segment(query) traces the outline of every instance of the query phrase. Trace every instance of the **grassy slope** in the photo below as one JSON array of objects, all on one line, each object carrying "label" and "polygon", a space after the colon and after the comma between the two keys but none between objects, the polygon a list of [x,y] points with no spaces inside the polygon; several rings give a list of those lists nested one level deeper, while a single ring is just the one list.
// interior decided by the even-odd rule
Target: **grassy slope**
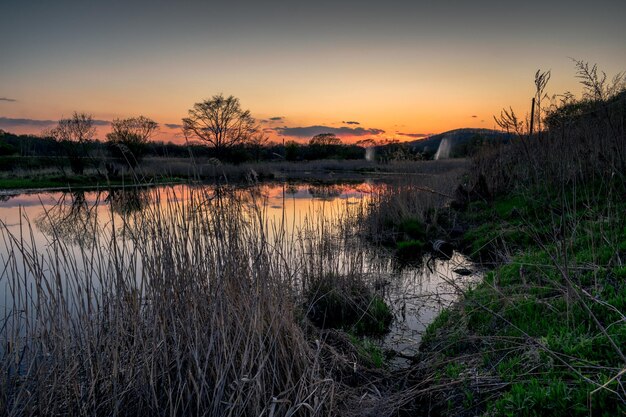
[{"label": "grassy slope", "polygon": [[613,416],[626,412],[626,405],[613,390],[623,394],[623,389],[613,377],[622,372],[626,364],[623,355],[626,345],[626,268],[623,263],[626,253],[625,201],[613,190],[597,188],[561,193],[561,199],[548,190],[538,190],[532,194],[507,196],[496,200],[491,206],[481,203],[473,203],[463,216],[474,224],[482,224],[466,232],[465,242],[475,257],[497,253],[508,260],[490,271],[481,285],[465,294],[461,301],[441,315],[427,330],[422,348],[423,360],[432,362],[432,370],[439,378],[459,388],[440,395],[442,414],[486,412],[504,416],[566,415],[570,416],[597,415]]}]

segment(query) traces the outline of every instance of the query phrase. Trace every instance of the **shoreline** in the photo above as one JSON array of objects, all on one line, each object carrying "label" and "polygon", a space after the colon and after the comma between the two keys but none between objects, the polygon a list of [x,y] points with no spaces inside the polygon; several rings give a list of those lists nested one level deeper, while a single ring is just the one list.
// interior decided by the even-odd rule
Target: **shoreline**
[{"label": "shoreline", "polygon": [[[619,258],[626,253],[626,228],[619,230],[611,242],[597,241],[592,219],[581,217],[581,232],[571,237],[573,247],[581,246],[566,276],[561,268],[557,245],[551,244],[550,217],[557,206],[544,196],[533,198],[511,192],[495,198],[490,206],[480,201],[471,202],[463,211],[453,210],[450,215],[470,225],[458,241],[461,250],[480,266],[486,267],[484,278],[476,287],[462,293],[460,298],[439,314],[423,334],[414,371],[422,378],[435,379],[441,387],[418,397],[417,402],[423,410],[445,416],[465,415],[470,410],[476,414],[491,413],[498,415],[532,415],[550,412],[559,415],[573,412],[572,404],[579,404],[584,415],[588,415],[587,402],[594,412],[606,409],[616,413],[625,412],[625,405],[610,396],[616,381],[611,378],[624,372],[619,347],[626,343],[626,323],[620,322],[619,308],[626,305],[626,268],[620,266]],[[523,412],[515,407],[524,402],[533,405]],[[584,248],[591,240],[596,246],[591,252]],[[626,203],[622,201],[614,211],[626,210]],[[619,216],[605,221],[620,225]],[[601,205],[586,209],[602,212]],[[537,234],[541,226],[547,230]],[[524,223],[531,217],[533,224]]]}]

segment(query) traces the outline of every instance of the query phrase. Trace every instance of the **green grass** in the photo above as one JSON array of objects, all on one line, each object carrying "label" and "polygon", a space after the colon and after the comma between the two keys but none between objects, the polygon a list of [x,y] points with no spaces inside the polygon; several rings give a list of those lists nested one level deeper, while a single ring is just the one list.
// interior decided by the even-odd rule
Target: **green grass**
[{"label": "green grass", "polygon": [[409,241],[401,241],[396,243],[396,254],[399,260],[403,262],[416,262],[421,261],[423,255],[427,248],[426,242],[419,240],[411,240]]},{"label": "green grass", "polygon": [[305,303],[304,307],[310,320],[319,327],[326,328],[338,328],[359,335],[379,335],[387,332],[393,319],[393,315],[390,308],[384,300],[369,288],[357,277],[343,276],[332,274],[327,274],[311,283],[305,294]]},{"label": "green grass", "polygon": [[377,368],[382,368],[385,364],[385,356],[380,346],[366,336],[360,336],[353,333],[349,333],[349,339],[352,344],[357,350],[359,357],[359,359],[367,365]]},{"label": "green grass", "polygon": [[[494,376],[509,384],[498,393],[478,401],[491,416],[587,416],[591,405],[593,415],[621,415],[626,412],[626,404],[610,390],[620,390],[617,380],[590,396],[591,392],[617,374],[625,365],[618,350],[626,351],[626,325],[622,315],[626,310],[626,231],[624,227],[626,203],[617,199],[611,211],[607,211],[610,205],[599,199],[591,206],[588,199],[580,198],[584,210],[573,205],[565,214],[558,211],[557,203],[536,197],[528,202],[519,196],[496,200],[491,207],[479,203],[471,205],[467,215],[474,221],[485,223],[471,230],[464,237],[468,247],[479,254],[506,245],[513,256],[487,274],[482,284],[467,292],[457,304],[443,311],[425,331],[421,349],[424,355],[435,353],[448,364],[442,374],[452,380],[464,378],[459,370],[460,360],[468,355],[481,355],[479,374]],[[476,393],[463,392],[458,395],[467,404],[477,404]],[[577,190],[581,194],[590,190]]]},{"label": "green grass", "polygon": [[418,219],[414,218],[407,218],[402,221],[399,225],[399,231],[405,234],[410,238],[414,240],[424,241],[427,238],[426,227],[422,221]]}]

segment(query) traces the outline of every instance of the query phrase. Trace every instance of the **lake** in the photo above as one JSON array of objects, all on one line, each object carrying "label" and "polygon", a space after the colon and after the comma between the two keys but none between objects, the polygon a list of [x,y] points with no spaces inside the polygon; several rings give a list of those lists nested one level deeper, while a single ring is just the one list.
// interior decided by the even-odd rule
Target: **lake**
[{"label": "lake", "polygon": [[[105,251],[116,249],[121,252],[119,258],[128,261],[124,274],[135,275],[136,282],[141,284],[143,271],[149,266],[144,264],[144,253],[133,251],[133,240],[146,233],[147,221],[156,217],[175,218],[179,229],[187,227],[184,212],[210,207],[208,217],[214,216],[223,207],[237,207],[236,213],[229,213],[228,225],[242,221],[250,226],[251,242],[261,237],[287,264],[295,294],[300,293],[304,278],[317,268],[340,274],[359,273],[392,307],[394,318],[390,331],[378,341],[382,347],[401,353],[401,357],[410,357],[417,352],[422,332],[441,310],[458,296],[457,286],[464,287],[480,278],[477,271],[466,277],[453,272],[460,268],[473,270],[472,262],[456,251],[449,261],[426,256],[418,262],[403,264],[396,259],[392,250],[373,245],[358,235],[359,223],[370,205],[375,204],[377,194],[395,185],[391,182],[372,179],[358,182],[310,183],[273,182],[247,186],[183,185],[66,192],[46,191],[4,195],[0,203],[1,236],[4,242],[0,248],[0,261],[3,267],[0,277],[0,303],[6,319],[17,311],[32,310],[36,300],[34,294],[41,285],[39,275],[58,281],[58,287],[67,293],[66,297],[83,297],[84,291],[75,276],[85,276],[92,291],[99,294],[105,281],[99,278],[102,270],[114,268],[114,264],[95,265],[94,261]],[[64,282],[68,270],[74,279]],[[402,366],[403,360],[397,358],[394,363]]]}]

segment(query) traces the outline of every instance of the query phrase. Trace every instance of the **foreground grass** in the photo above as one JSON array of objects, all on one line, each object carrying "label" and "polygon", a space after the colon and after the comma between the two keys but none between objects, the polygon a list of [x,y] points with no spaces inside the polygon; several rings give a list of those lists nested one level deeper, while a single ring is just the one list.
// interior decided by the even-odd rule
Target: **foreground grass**
[{"label": "foreground grass", "polygon": [[[284,222],[271,223],[263,215],[258,189],[238,190],[226,187],[185,186],[168,189],[148,188],[109,193],[102,208],[76,195],[47,209],[31,223],[25,217],[19,225],[0,224],[1,260],[0,287],[7,302],[0,328],[0,414],[11,416],[46,415],[79,415],[242,416],[255,415],[292,416],[363,415],[371,408],[373,415],[393,415],[401,405],[394,379],[388,377],[387,355],[374,338],[385,332],[394,316],[363,270],[362,251],[343,248],[342,229],[323,215],[312,218],[293,233],[283,228]],[[32,232],[31,227],[44,231],[45,239]],[[342,321],[331,323],[334,314],[340,314]]]},{"label": "foreground grass", "polygon": [[[81,224],[84,237],[76,247],[65,243],[62,224],[49,224],[50,240],[44,243],[12,234],[6,225],[0,226],[0,236],[7,250],[1,256],[4,267],[0,277],[8,302],[0,331],[0,414],[10,416],[39,415],[209,415],[328,415],[333,408],[337,383],[319,364],[321,346],[308,343],[297,317],[297,303],[293,293],[291,263],[283,263],[290,254],[266,243],[262,224],[254,221],[256,212],[234,198],[228,201],[199,188],[180,200],[157,201],[139,212],[107,215],[99,222],[94,211],[87,211]],[[69,211],[61,219],[71,215],[72,206],[59,206],[59,210]],[[21,230],[26,237],[31,224],[23,222]],[[53,221],[51,210],[42,222]]]},{"label": "foreground grass", "polygon": [[623,262],[626,257],[626,202],[619,197],[624,191],[620,184],[599,185],[562,192],[546,189],[500,197],[489,207],[482,203],[472,203],[464,217],[478,226],[470,230],[464,237],[468,250],[477,258],[497,260],[499,265],[489,272],[481,286],[466,292],[459,303],[439,316],[427,330],[423,340],[422,357],[439,377],[456,388],[439,393],[439,409],[442,414],[481,412],[501,416],[584,416],[589,415],[616,416],[626,412],[626,393],[621,381],[626,367],[624,352],[626,345],[626,267]]}]

